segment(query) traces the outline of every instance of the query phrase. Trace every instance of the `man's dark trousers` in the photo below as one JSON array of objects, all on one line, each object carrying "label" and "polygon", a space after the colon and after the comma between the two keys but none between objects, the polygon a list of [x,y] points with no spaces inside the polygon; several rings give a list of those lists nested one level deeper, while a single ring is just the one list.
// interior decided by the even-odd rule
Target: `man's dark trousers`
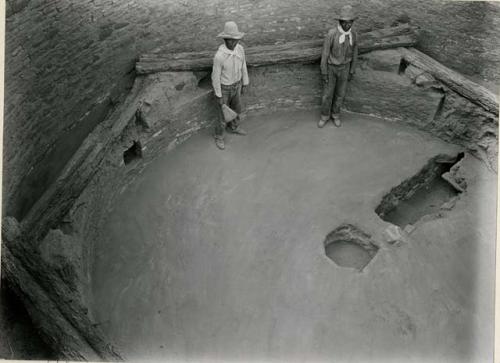
[{"label": "man's dark trousers", "polygon": [[222,138],[226,127],[230,128],[232,130],[236,130],[239,125],[239,115],[242,111],[241,98],[241,93],[242,85],[241,80],[231,85],[221,85],[222,99],[224,104],[229,107],[238,114],[236,119],[228,123],[225,122],[223,115],[221,110],[221,115],[220,120],[217,124],[215,130],[215,138]]},{"label": "man's dark trousers", "polygon": [[328,120],[332,116],[339,116],[341,107],[343,103],[347,88],[350,66],[350,64],[336,65],[328,64],[328,72],[327,76],[328,82],[324,87],[322,99],[321,116],[322,120]]}]

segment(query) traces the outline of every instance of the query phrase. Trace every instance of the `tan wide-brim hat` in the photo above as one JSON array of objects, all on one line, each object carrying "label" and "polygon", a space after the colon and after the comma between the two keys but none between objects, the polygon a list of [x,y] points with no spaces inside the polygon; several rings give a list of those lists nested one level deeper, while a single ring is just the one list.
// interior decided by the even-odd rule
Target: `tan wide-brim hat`
[{"label": "tan wide-brim hat", "polygon": [[357,19],[357,18],[351,5],[346,5],[341,8],[340,15],[336,18],[339,20],[351,21]]},{"label": "tan wide-brim hat", "polygon": [[232,21],[228,21],[230,22],[226,22],[224,27],[224,31],[218,34],[218,37],[229,39],[241,39],[246,34],[242,32],[239,32],[238,27],[236,23]]}]

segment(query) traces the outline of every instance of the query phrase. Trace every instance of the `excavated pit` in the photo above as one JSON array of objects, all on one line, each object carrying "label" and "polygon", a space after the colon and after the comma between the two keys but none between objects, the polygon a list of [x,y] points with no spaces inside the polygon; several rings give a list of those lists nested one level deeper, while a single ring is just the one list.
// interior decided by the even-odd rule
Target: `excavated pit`
[{"label": "excavated pit", "polygon": [[464,189],[460,184],[465,185],[465,180],[454,180],[450,175],[450,170],[463,159],[465,153],[460,153],[454,157],[444,155],[439,155],[430,159],[428,163],[415,175],[394,188],[385,196],[375,211],[382,219],[386,221],[404,228],[408,225],[412,225],[419,221],[422,217],[435,214],[447,203],[454,200]]},{"label": "excavated pit", "polygon": [[[422,292],[417,312],[403,300],[386,305],[395,285],[410,286],[416,281],[427,281],[429,267],[407,266],[406,260],[389,255],[398,251],[381,252],[366,232],[375,236],[376,226],[370,225],[374,213],[370,207],[379,200],[380,190],[389,190],[393,180],[403,180],[407,176],[399,165],[417,165],[436,154],[456,154],[458,148],[405,125],[388,123],[376,118],[346,113],[343,128],[330,125],[320,131],[315,125],[319,114],[317,110],[249,116],[243,123],[249,134],[243,137],[227,135],[227,148],[223,153],[213,143],[212,130],[201,130],[167,153],[158,156],[125,188],[108,189],[117,199],[105,211],[99,234],[96,239],[92,271],[91,311],[99,328],[132,361],[146,356],[166,360],[174,355],[182,359],[217,356],[223,359],[239,355],[267,358],[280,355],[284,347],[295,346],[285,358],[301,353],[317,352],[320,343],[321,358],[336,354],[346,356],[357,348],[349,343],[353,334],[368,342],[375,329],[381,341],[371,343],[360,354],[383,354],[386,345],[403,346],[408,336],[415,334],[415,320],[428,325],[432,338],[470,328],[466,315],[459,326],[433,326],[434,321],[448,319],[448,312],[441,312],[433,301],[452,301],[452,298],[441,292],[438,298]],[[325,339],[321,343],[313,335],[306,340],[286,323],[301,315],[300,323],[312,333],[321,331],[325,320],[337,322],[333,328],[325,330]],[[139,149],[131,139],[117,150],[117,162],[122,160],[124,150],[136,159]],[[116,170],[131,170],[144,162],[121,168],[121,162]],[[420,354],[419,342],[412,345],[413,354]],[[457,158],[448,158],[446,171]],[[429,279],[447,275],[437,271]],[[447,343],[445,349],[457,343],[455,339]],[[143,143],[144,150],[151,150],[151,144]],[[333,226],[340,226],[323,238]],[[356,221],[357,227],[344,221]],[[269,349],[265,357],[257,355]],[[438,311],[437,317],[427,312]]]},{"label": "excavated pit", "polygon": [[362,271],[370,262],[378,251],[378,247],[370,241],[370,236],[352,225],[346,224],[337,228],[328,234],[324,243],[326,256],[338,265],[338,266],[352,268]]},{"label": "excavated pit", "polygon": [[[457,187],[466,186],[455,166],[463,156],[458,147],[407,125],[352,113],[343,113],[344,123],[340,129],[330,124],[320,130],[316,126],[320,110],[279,110],[267,113],[251,112],[242,122],[248,136],[226,135],[226,150],[220,151],[214,144],[212,127],[195,132],[198,123],[206,120],[208,107],[213,104],[212,95],[201,88],[196,77],[186,75],[169,80],[167,91],[179,96],[176,108],[160,99],[143,115],[149,120],[151,141],[144,141],[144,169],[119,192],[107,211],[96,239],[94,259],[91,273],[92,313],[105,335],[114,341],[128,359],[139,359],[145,356],[164,360],[173,356],[189,359],[211,356],[222,359],[240,356],[267,358],[274,356],[290,358],[299,352],[321,352],[320,357],[349,354],[359,348],[354,342],[349,346],[353,334],[368,342],[377,330],[378,341],[370,343],[359,354],[383,355],[388,344],[407,350],[409,336],[420,340],[411,344],[412,354],[420,355],[423,350],[441,350],[434,343],[440,335],[452,336],[458,330],[473,331],[465,313],[457,326],[455,316],[440,307],[441,302],[455,304],[454,297],[441,287],[452,285],[474,300],[470,289],[448,271],[456,267],[456,258],[448,258],[443,265],[442,256],[460,243],[450,231],[457,229],[458,221],[450,219],[438,230],[447,237],[438,237],[437,230],[418,228],[413,236],[426,232],[429,240],[440,238],[448,245],[432,246],[438,251],[431,251],[422,243],[385,246],[381,232],[388,226],[373,215],[373,206],[380,202],[381,192],[392,189],[395,180],[404,180],[417,171],[417,175],[393,190],[377,210],[381,216],[388,215],[405,200],[434,186],[442,175],[449,174]],[[162,108],[172,110],[176,136],[192,130],[193,134],[175,147],[153,159],[148,159],[163,134],[158,127]],[[405,296],[392,301],[394,286],[416,286],[419,304],[409,303]],[[301,315],[301,323],[312,335],[307,339],[287,324]],[[274,67],[253,76],[263,92]],[[191,92],[197,103],[184,104],[185,97],[177,95],[175,85],[186,83],[182,92]],[[450,339],[443,347],[444,355],[457,344],[468,345],[468,337]],[[256,103],[257,94],[250,91],[245,97],[255,111],[261,110],[261,103]],[[439,294],[425,286],[428,280],[437,281]],[[426,325],[429,332],[424,342],[417,330]],[[443,95],[433,94],[429,102],[436,106]],[[324,331],[324,339],[319,343],[315,334]],[[335,321],[328,329],[323,330],[324,321]],[[417,168],[428,160],[432,160],[419,173]],[[189,129],[180,121],[189,116]],[[442,320],[451,321],[450,325],[437,324]],[[120,152],[132,145],[131,139]],[[397,347],[391,353],[400,354]]]},{"label": "excavated pit", "polygon": [[[435,338],[471,328],[466,315],[460,317],[460,326],[433,323],[448,319],[448,311],[441,311],[439,302],[455,303],[443,288],[436,299],[424,285],[416,311],[405,299],[386,303],[395,286],[416,286],[430,279],[440,286],[457,285],[465,296],[473,296],[452,275],[428,269],[435,261],[415,250],[411,261],[421,261],[423,267],[410,265],[393,251],[379,253],[376,229],[386,228],[382,220],[373,217],[373,207],[380,199],[380,191],[392,188],[392,181],[407,178],[400,165],[416,165],[439,153],[457,153],[456,146],[435,138],[442,135],[441,130],[427,129],[427,125],[439,125],[451,99],[440,92],[413,84],[408,75],[413,68],[396,51],[365,55],[367,65],[350,84],[345,108],[401,121],[394,124],[368,116],[343,112],[344,124],[339,130],[330,124],[322,130],[316,129],[321,93],[317,65],[278,65],[252,70],[252,86],[244,98],[250,115],[243,123],[249,133],[245,138],[227,134],[225,153],[213,144],[212,127],[220,115],[211,93],[209,73],[162,73],[144,81],[144,88],[110,124],[123,133],[112,134],[112,140],[120,139],[106,160],[112,186],[101,184],[103,191],[88,189],[67,216],[75,225],[87,223],[85,212],[100,223],[92,229],[91,302],[89,307],[100,330],[132,360],[149,356],[161,358],[215,356],[224,358],[267,352],[265,357],[317,352],[323,357],[385,352],[388,344],[407,352],[407,332],[416,337],[414,320],[428,327],[431,338],[412,344],[413,354],[440,349],[449,352],[456,345],[467,345],[468,337],[459,337],[434,347]],[[464,154],[453,157],[440,154],[416,175],[392,190],[377,208],[377,214],[384,219],[403,226],[431,213],[465,189],[465,182],[450,173]],[[304,340],[304,334],[286,325],[296,319],[299,313],[304,330],[315,335]],[[351,339],[353,334],[368,344],[361,348]],[[370,274],[352,274],[350,269],[362,271],[370,264]],[[360,277],[360,284],[354,286],[344,279]],[[438,267],[454,269],[452,259]],[[407,123],[430,132],[430,134],[408,127]],[[337,322],[325,330],[324,321]],[[332,226],[338,226],[319,245]],[[79,229],[63,226],[65,233]],[[449,244],[459,244],[450,235]],[[373,341],[373,331],[377,331],[378,341]],[[441,176],[448,174],[453,177],[444,181]],[[344,221],[355,221],[362,229]]]}]

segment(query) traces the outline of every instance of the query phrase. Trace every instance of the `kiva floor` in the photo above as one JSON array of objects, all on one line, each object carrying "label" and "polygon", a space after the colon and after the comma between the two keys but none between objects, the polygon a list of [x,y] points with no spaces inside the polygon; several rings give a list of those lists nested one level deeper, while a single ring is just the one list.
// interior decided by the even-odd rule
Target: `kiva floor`
[{"label": "kiva floor", "polygon": [[[96,258],[93,271],[93,313],[98,323],[128,359],[332,361],[337,362],[389,361],[422,362],[488,361],[492,360],[496,175],[467,153],[462,165],[468,176],[468,191],[460,195],[455,207],[416,225],[416,229],[397,243],[387,243],[384,236],[389,225],[373,212],[387,191],[418,172],[430,158],[442,153],[454,155],[463,150],[409,127],[366,116],[346,114],[341,129],[329,124],[323,129],[317,129],[318,111],[300,111],[248,117],[243,124],[248,136],[226,135],[226,151],[217,150],[209,130],[201,131],[171,151],[158,156],[132,184],[127,186],[112,209],[95,250]],[[325,235],[345,222],[372,236],[379,249],[363,271],[337,265],[325,255]]]}]

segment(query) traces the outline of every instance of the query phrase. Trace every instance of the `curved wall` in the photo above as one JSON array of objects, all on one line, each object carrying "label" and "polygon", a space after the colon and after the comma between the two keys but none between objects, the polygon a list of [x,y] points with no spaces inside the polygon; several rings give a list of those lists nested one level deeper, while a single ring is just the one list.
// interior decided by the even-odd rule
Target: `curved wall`
[{"label": "curved wall", "polygon": [[[334,22],[333,15],[345,2],[338,0],[165,0],[8,0],[6,30],[6,91],[4,129],[4,213],[21,218],[37,198],[51,183],[85,137],[122,99],[132,85],[134,61],[139,54],[161,47],[170,50],[210,49],[218,46],[216,36],[225,20],[234,19],[247,34],[245,41],[249,45],[321,37]],[[498,61],[499,5],[491,3],[447,3],[443,1],[415,2],[400,0],[352,1],[360,15],[357,29],[364,30],[392,24],[396,18],[403,22],[410,21],[422,28],[423,34],[420,48],[440,61],[478,81],[497,83],[500,77],[496,71]]]}]

